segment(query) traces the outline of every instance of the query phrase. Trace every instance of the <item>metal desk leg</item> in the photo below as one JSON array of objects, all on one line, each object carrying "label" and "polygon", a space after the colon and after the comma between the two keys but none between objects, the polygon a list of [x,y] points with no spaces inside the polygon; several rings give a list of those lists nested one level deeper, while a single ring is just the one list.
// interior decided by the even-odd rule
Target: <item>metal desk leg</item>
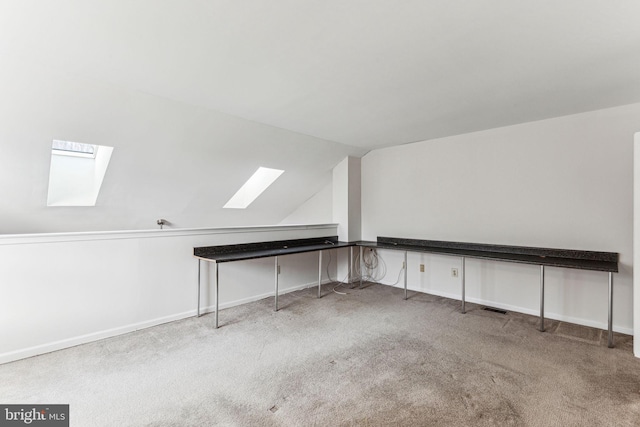
[{"label": "metal desk leg", "polygon": [[613,299],[613,273],[609,271],[609,292],[608,323],[608,348],[614,348],[614,343],[612,325],[612,321]]},{"label": "metal desk leg", "polygon": [[197,288],[198,292],[197,297],[197,317],[201,316],[200,311],[200,307],[201,279],[201,259],[198,259],[198,281]]},{"label": "metal desk leg", "polygon": [[321,299],[321,288],[322,268],[322,250],[319,251],[318,266],[318,293],[317,297]]},{"label": "metal desk leg", "polygon": [[279,257],[275,256],[275,310],[277,313],[278,309],[278,281],[279,277],[278,266],[278,258]]},{"label": "metal desk leg", "polygon": [[465,290],[466,292],[465,285],[465,257],[462,257],[461,267],[461,285],[462,289],[461,296],[461,310],[462,314],[466,314],[466,310],[465,303],[466,303],[465,296]]},{"label": "metal desk leg", "polygon": [[359,260],[360,280],[360,288],[362,288],[363,282],[363,270],[364,272],[363,265],[363,247],[361,246],[359,246]]},{"label": "metal desk leg", "polygon": [[544,318],[544,265],[541,265],[540,268],[540,327],[539,331],[543,332],[545,331]]},{"label": "metal desk leg", "polygon": [[215,326],[216,330],[218,328],[219,308],[219,284],[218,263],[214,261],[215,279]]},{"label": "metal desk leg", "polygon": [[351,287],[352,284],[352,279],[353,259],[353,247],[350,246],[349,249],[349,261],[348,278],[348,282]]},{"label": "metal desk leg", "polygon": [[406,300],[408,299],[407,292],[407,251],[405,251],[404,256],[404,299]]}]

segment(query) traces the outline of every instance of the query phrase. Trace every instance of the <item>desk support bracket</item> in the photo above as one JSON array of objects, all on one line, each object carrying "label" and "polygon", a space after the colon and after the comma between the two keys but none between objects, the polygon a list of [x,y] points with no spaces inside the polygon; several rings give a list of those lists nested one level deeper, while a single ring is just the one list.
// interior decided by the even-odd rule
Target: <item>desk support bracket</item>
[{"label": "desk support bracket", "polygon": [[215,328],[217,329],[219,325],[218,326],[219,310],[219,280],[218,263],[214,261],[215,287]]},{"label": "desk support bracket", "polygon": [[363,274],[364,270],[363,265],[363,247],[361,246],[359,246],[359,264],[360,288],[362,288],[363,282]]},{"label": "desk support bracket", "polygon": [[462,314],[466,314],[465,299],[465,292],[466,288],[465,283],[465,257],[461,257],[461,288],[462,286],[461,295],[461,310]]},{"label": "desk support bracket", "polygon": [[322,269],[322,265],[323,251],[321,250],[317,252],[319,252],[318,259],[318,293],[317,298],[321,298],[321,289]]},{"label": "desk support bracket", "polygon": [[539,327],[540,332],[545,332],[545,326],[544,321],[545,323],[544,312],[544,302],[545,272],[545,266],[540,264],[540,329]]},{"label": "desk support bracket", "polygon": [[349,247],[349,259],[348,278],[348,283],[350,288],[353,288],[353,246]]},{"label": "desk support bracket", "polygon": [[275,309],[274,311],[278,312],[278,287],[279,283],[278,282],[279,278],[278,265],[278,256],[275,256]]},{"label": "desk support bracket", "polygon": [[200,308],[201,280],[201,259],[198,259],[198,281],[197,288],[198,292],[197,297],[197,317],[201,316],[200,312]]},{"label": "desk support bracket", "polygon": [[408,299],[407,290],[407,251],[405,251],[404,254],[404,300],[406,300]]},{"label": "desk support bracket", "polygon": [[612,323],[613,298],[613,273],[609,272],[608,276],[609,280],[608,312],[608,347],[613,349],[614,345]]}]

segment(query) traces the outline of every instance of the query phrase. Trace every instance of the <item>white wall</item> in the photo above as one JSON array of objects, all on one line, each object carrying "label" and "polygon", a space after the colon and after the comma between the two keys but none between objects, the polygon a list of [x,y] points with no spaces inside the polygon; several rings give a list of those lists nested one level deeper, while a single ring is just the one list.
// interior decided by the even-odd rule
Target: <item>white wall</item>
[{"label": "white wall", "polygon": [[356,241],[361,239],[361,159],[349,156],[344,159],[337,165],[333,169],[333,222],[338,224],[338,231],[340,239],[344,241]]},{"label": "white wall", "polygon": [[333,203],[332,183],[330,181],[327,185],[297,208],[283,220],[280,224],[307,224],[332,223]]},{"label": "white wall", "polygon": [[[192,256],[194,247],[259,241],[334,236],[337,232],[335,224],[323,225],[258,227],[122,232],[0,236],[0,363],[31,356],[195,315],[197,298],[197,260]],[[274,258],[219,264],[221,309],[270,296],[274,293]],[[318,253],[310,253],[279,257],[281,272],[279,283],[281,292],[317,285],[318,273]],[[203,286],[201,307],[209,311],[214,303],[210,263],[203,263]],[[326,271],[330,256],[324,256],[323,281],[327,281]],[[336,255],[329,273],[335,278]],[[220,320],[222,327],[228,319],[222,310]]]},{"label": "white wall", "polygon": [[[190,106],[163,98],[79,78],[73,74],[73,64],[63,73],[56,73],[44,64],[26,62],[21,57],[2,57],[0,76],[0,234],[141,229],[155,228],[158,218],[167,218],[175,228],[211,227],[266,224],[277,224],[330,181],[332,168],[347,155],[361,155],[364,150],[264,125],[203,108]],[[52,139],[64,140],[115,147],[95,207],[46,207]],[[221,208],[259,166],[282,169],[286,172],[246,210],[231,210]]]},{"label": "white wall", "polygon": [[[340,240],[352,242],[361,240],[361,159],[348,156],[333,168],[332,184],[333,188],[333,222],[338,223],[338,235]],[[338,262],[338,273],[339,280],[345,282],[354,278],[353,269],[354,257],[350,251],[341,251]]]},{"label": "white wall", "polygon": [[[362,224],[363,240],[384,236],[620,252],[620,273],[614,276],[614,329],[627,333],[633,332],[632,280],[633,268],[632,236],[633,232],[633,134],[640,129],[640,104],[631,105],[372,151],[362,159]],[[607,320],[607,274],[600,272],[548,268],[546,276],[546,309],[548,317],[605,328]],[[534,266],[471,260],[467,263],[467,296],[469,300],[535,314],[538,307],[539,269]],[[459,266],[459,260],[454,257],[411,255],[409,259],[409,286],[414,289],[460,298],[460,281],[450,277],[450,268]],[[395,282],[402,263],[401,255],[385,252],[380,255],[388,261],[389,269],[385,282]],[[419,273],[419,262],[426,263],[426,273]]]}]

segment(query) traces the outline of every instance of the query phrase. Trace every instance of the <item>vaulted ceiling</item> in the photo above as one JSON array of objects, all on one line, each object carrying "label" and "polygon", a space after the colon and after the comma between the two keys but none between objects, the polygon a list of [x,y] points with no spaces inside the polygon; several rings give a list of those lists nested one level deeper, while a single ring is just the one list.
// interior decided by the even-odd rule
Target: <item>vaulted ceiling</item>
[{"label": "vaulted ceiling", "polygon": [[[331,182],[331,169],[346,156],[361,156],[371,149],[615,106],[640,102],[640,2],[636,0],[541,0],[522,2],[507,0],[422,0],[418,1],[338,0],[0,0],[0,201],[0,234],[7,233],[155,228],[156,219],[164,217],[178,227],[276,224]],[[115,147],[95,208],[46,208],[51,140],[58,139]],[[230,211],[221,207],[259,166],[286,170],[282,177],[245,211]]]},{"label": "vaulted ceiling", "polygon": [[297,0],[193,0],[171,1],[4,0],[0,2],[0,54],[4,60],[13,57],[72,76],[107,83],[230,114],[261,123],[344,144],[369,148],[405,143],[637,102],[640,98],[640,3],[636,0],[543,0],[523,2],[504,0],[406,0],[402,1],[356,0],[301,1]]}]

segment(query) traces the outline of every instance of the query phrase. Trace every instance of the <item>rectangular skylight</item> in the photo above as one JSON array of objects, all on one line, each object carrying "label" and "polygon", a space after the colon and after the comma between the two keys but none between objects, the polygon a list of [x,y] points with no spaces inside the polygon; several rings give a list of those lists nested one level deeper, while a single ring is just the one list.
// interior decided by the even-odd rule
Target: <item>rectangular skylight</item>
[{"label": "rectangular skylight", "polygon": [[49,183],[47,199],[47,206],[95,206],[100,189],[113,152],[113,147],[58,140],[54,140],[51,146],[51,159],[49,177]]},{"label": "rectangular skylight", "polygon": [[241,209],[245,209],[283,173],[283,170],[273,169],[262,167],[259,168],[249,179],[224,206],[224,208]]}]

